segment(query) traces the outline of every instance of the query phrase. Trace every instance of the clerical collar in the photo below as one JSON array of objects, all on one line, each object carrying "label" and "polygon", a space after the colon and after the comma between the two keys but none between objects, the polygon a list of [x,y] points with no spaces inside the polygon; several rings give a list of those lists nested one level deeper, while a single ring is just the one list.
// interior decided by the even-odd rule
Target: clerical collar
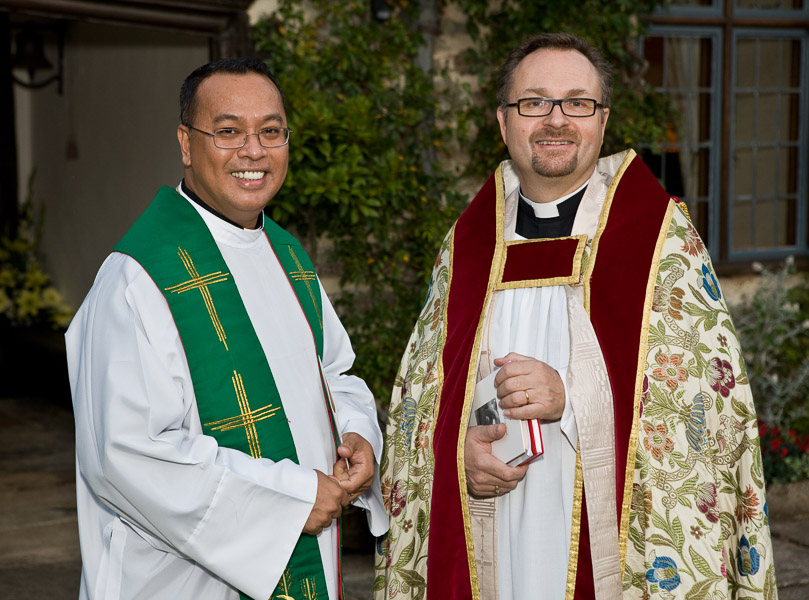
[{"label": "clerical collar", "polygon": [[516,225],[516,233],[526,239],[531,239],[565,237],[571,234],[577,211],[586,190],[586,184],[572,193],[550,203],[536,203],[529,200],[520,192],[519,197]]},{"label": "clerical collar", "polygon": [[[212,214],[230,224],[241,229],[245,229],[244,227],[225,216],[202,200],[187,184],[183,178],[180,185],[182,191],[188,198]],[[257,229],[263,225],[263,211],[258,216],[255,228]]]},{"label": "clerical collar", "polygon": [[545,203],[535,202],[523,195],[521,189],[519,191],[519,196],[527,205],[533,209],[534,213],[537,218],[551,218],[573,214],[577,211],[579,203],[589,182],[585,182],[582,186],[573,192],[554,201]]}]

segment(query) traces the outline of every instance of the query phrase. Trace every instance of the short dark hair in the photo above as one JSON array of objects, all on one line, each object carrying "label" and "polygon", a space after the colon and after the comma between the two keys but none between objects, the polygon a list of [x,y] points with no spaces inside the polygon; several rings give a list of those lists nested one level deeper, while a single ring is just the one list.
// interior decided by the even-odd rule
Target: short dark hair
[{"label": "short dark hair", "polygon": [[571,50],[580,52],[589,60],[598,73],[601,89],[601,104],[605,107],[609,107],[612,93],[612,67],[599,51],[591,44],[582,38],[568,33],[541,33],[526,40],[512,51],[501,68],[498,76],[497,87],[497,103],[503,109],[509,102],[509,96],[513,82],[515,70],[525,57],[540,49]]},{"label": "short dark hair", "polygon": [[223,58],[204,65],[193,71],[183,82],[180,93],[180,123],[190,127],[196,110],[196,95],[199,85],[207,78],[215,74],[220,73],[243,75],[254,73],[265,76],[275,85],[281,97],[282,105],[285,110],[285,105],[283,93],[279,84],[264,62],[255,58]]}]

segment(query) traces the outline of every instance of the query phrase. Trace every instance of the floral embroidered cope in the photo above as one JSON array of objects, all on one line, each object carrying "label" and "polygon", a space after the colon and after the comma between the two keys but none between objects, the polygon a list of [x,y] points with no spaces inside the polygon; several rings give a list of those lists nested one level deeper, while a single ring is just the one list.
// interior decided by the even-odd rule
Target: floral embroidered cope
[{"label": "floral embroidered cope", "polygon": [[[629,461],[620,532],[624,598],[643,600],[654,597],[699,599],[777,598],[756,417],[745,367],[729,312],[705,247],[681,205],[676,202],[653,271],[654,283],[649,294],[643,364],[638,365],[642,382],[629,447],[634,459]],[[383,496],[391,518],[391,532],[377,543],[376,600],[424,599],[427,591],[427,558],[434,468],[433,434],[441,396],[443,352],[454,228],[443,242],[432,275],[429,292],[403,358],[392,395],[381,473]],[[585,268],[592,252],[590,239],[583,257]]]}]

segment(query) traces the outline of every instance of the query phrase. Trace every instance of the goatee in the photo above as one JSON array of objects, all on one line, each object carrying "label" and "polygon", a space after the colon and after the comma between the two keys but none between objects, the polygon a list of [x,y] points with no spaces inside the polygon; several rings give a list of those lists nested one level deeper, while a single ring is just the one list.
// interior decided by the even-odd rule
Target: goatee
[{"label": "goatee", "polygon": [[[532,153],[531,165],[534,172],[543,177],[562,177],[572,174],[576,169],[578,165],[578,156],[576,152],[568,160],[561,157],[555,158],[540,158],[535,149]],[[571,142],[575,144],[579,142],[580,137],[576,131],[566,128],[558,130],[543,129],[530,136],[529,140],[534,148],[539,140],[551,141],[555,140]]]}]

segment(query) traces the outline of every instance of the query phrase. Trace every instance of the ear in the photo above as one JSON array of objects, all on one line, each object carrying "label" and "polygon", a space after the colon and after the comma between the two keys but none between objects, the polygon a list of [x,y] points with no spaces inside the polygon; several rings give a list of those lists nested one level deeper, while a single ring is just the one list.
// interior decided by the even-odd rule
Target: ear
[{"label": "ear", "polygon": [[610,111],[610,109],[608,108],[603,108],[602,111],[602,127],[601,125],[602,133],[602,140],[603,142],[607,121],[609,117]]},{"label": "ear", "polygon": [[185,168],[190,168],[191,164],[190,137],[190,131],[187,126],[180,124],[177,130],[177,137],[181,150],[182,162]]},{"label": "ear", "polygon": [[502,107],[498,107],[497,112],[497,118],[500,126],[501,136],[504,144],[508,145],[506,137],[506,124],[507,116],[504,109]]}]

